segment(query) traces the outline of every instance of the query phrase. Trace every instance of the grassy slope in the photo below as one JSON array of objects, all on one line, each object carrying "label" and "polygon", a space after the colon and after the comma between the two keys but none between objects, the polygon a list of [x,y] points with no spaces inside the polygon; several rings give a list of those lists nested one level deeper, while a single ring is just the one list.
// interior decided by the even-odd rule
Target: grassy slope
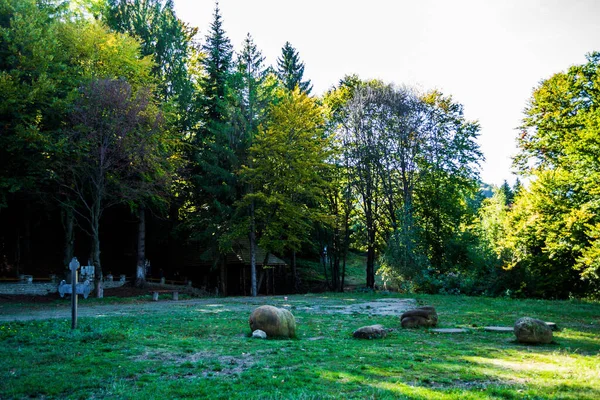
[{"label": "grassy slope", "polygon": [[[350,251],[347,256],[346,269],[345,286],[358,287],[365,287],[366,277],[366,254],[354,252]],[[297,259],[301,280],[306,283],[309,287],[324,287],[325,276],[322,263],[301,259]],[[380,276],[376,274],[376,284],[381,285],[383,283]],[[343,267],[340,264],[340,269]]]},{"label": "grassy slope", "polygon": [[[80,319],[79,330],[71,333],[68,320],[0,324],[0,398],[205,398],[217,399],[288,398],[412,398],[417,399],[532,398],[600,399],[600,303],[474,298],[455,296],[417,296],[419,303],[434,305],[439,310],[441,327],[470,327],[472,332],[455,335],[434,334],[426,330],[396,330],[383,340],[363,341],[352,339],[351,334],[356,327],[379,322],[390,328],[399,328],[399,318],[357,314],[343,315],[312,314],[302,310],[303,305],[318,304],[324,296],[338,300],[342,304],[372,300],[383,296],[368,294],[328,294],[322,295],[290,296],[289,303],[298,323],[298,340],[261,340],[248,339],[248,311],[238,311],[230,299],[215,299],[215,307],[194,306],[163,316],[141,314],[134,317]],[[485,325],[512,325],[516,318],[526,315],[556,322],[563,329],[555,334],[556,343],[542,346],[516,345],[511,334],[487,333],[480,328]],[[270,299],[278,305],[283,299]]]}]

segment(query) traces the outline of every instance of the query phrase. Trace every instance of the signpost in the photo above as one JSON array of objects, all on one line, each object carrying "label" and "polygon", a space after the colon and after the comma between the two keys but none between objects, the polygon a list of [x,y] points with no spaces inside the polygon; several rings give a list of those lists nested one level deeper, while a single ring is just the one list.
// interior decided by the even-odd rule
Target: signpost
[{"label": "signpost", "polygon": [[72,324],[71,329],[77,329],[77,297],[78,299],[77,290],[77,285],[78,275],[77,271],[80,266],[80,264],[75,256],[68,265],[72,272],[71,276],[72,286],[71,298],[72,314]]}]

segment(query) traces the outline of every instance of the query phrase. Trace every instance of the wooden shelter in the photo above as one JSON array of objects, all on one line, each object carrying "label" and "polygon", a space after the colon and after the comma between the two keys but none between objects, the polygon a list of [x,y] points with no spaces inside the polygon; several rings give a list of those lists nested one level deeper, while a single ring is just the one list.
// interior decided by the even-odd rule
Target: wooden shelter
[{"label": "wooden shelter", "polygon": [[[227,287],[223,288],[225,294],[232,294],[249,295],[251,291],[250,288],[251,277],[250,273],[251,253],[249,240],[239,240],[232,245],[232,250],[225,255],[225,267],[221,271],[226,275],[221,277],[221,282],[227,282]],[[268,294],[274,294],[275,290],[275,278],[285,277],[287,263],[273,254],[267,252],[263,249],[257,246],[255,259],[257,274],[257,285],[259,294],[264,285],[263,293]],[[285,278],[282,282],[286,282]]]},{"label": "wooden shelter", "polygon": [[[251,295],[250,286],[251,282],[250,267],[251,256],[249,240],[238,240],[232,244],[231,250],[216,260],[206,261],[201,258],[205,250],[200,243],[185,248],[179,263],[185,271],[186,276],[191,277],[194,282],[198,282],[196,285],[205,287],[207,291],[217,291],[223,295]],[[257,246],[256,255],[257,285],[259,293],[270,294],[287,291],[287,263],[275,255]],[[278,288],[276,282],[281,286]]]}]

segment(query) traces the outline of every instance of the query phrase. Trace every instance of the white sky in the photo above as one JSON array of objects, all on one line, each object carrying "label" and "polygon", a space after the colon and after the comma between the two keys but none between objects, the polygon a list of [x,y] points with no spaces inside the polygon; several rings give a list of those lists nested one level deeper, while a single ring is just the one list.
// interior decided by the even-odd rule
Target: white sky
[{"label": "white sky", "polygon": [[[600,49],[600,1],[596,0],[364,0],[219,0],[223,25],[236,51],[240,50],[245,35],[250,32],[266,59],[266,63],[274,65],[285,42],[290,41],[306,64],[305,79],[310,79],[314,85],[313,94],[320,94],[338,82],[346,74],[357,74],[363,79],[378,78],[388,82],[415,86],[422,90],[438,89],[464,105],[466,117],[481,122],[480,145],[486,159],[481,168],[481,176],[484,182],[500,185],[504,179],[513,182],[510,157],[516,152],[515,140],[523,111],[534,87],[542,80],[573,65],[585,62],[585,54]],[[215,4],[213,0],[175,0],[176,12],[181,19],[200,29],[200,38],[204,39],[212,19]]]}]

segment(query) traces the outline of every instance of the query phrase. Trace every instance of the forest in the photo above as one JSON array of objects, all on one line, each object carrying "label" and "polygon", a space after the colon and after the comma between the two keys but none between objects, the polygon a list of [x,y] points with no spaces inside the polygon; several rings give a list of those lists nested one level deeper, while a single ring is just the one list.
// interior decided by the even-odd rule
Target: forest
[{"label": "forest", "polygon": [[[514,185],[490,186],[480,180],[479,123],[465,119],[462,106],[449,94],[348,75],[343,76],[322,95],[313,94],[300,53],[287,41],[274,65],[268,65],[250,33],[235,49],[226,33],[218,3],[204,37],[176,16],[172,0],[0,0],[0,276],[64,274],[73,255],[94,266],[96,294],[100,297],[105,274],[128,274],[141,286],[149,276],[190,277],[196,286],[219,287],[222,294],[309,291],[305,270],[316,267],[326,290],[344,291],[349,257],[364,259],[364,288],[412,292],[543,298],[599,298],[600,285],[600,53],[588,53],[586,63],[573,66],[540,82],[531,95],[517,134],[518,153],[513,163],[520,176]],[[247,244],[249,258],[241,279],[227,275],[227,255],[240,243]],[[266,265],[270,254],[286,262],[283,270]]]}]

